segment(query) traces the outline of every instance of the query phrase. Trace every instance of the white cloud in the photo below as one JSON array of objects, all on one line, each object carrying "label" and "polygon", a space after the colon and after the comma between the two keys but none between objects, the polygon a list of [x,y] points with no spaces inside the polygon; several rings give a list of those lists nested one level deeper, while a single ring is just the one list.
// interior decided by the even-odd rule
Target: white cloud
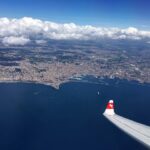
[{"label": "white cloud", "polygon": [[71,39],[71,40],[75,39],[80,40],[93,40],[102,38],[119,39],[129,39],[138,40],[146,38],[150,39],[150,31],[137,30],[139,29],[132,27],[130,27],[125,29],[115,28],[108,28],[89,26],[91,25],[80,26],[73,23],[64,24],[60,24],[48,21],[44,21],[27,17],[23,17],[25,18],[18,19],[0,18],[0,38],[3,43],[8,45],[12,44],[19,45],[23,45],[27,43],[31,40],[34,40],[37,44],[43,43],[51,39],[57,39],[55,40],[63,39],[67,39],[65,40]]},{"label": "white cloud", "polygon": [[47,42],[44,40],[35,40],[36,44],[45,44]]},{"label": "white cloud", "polygon": [[9,37],[4,37],[2,41],[3,44],[6,45],[23,45],[27,44],[30,40],[26,38],[22,37],[17,37],[11,36]]},{"label": "white cloud", "polygon": [[150,41],[147,41],[148,44],[150,44]]}]

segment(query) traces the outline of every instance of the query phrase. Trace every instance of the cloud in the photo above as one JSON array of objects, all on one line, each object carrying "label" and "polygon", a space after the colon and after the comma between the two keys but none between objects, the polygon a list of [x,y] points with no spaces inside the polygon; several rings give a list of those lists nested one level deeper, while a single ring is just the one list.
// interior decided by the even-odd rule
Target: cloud
[{"label": "cloud", "polygon": [[138,28],[131,27],[124,29],[117,28],[112,28],[96,27],[89,25],[82,26],[74,24],[75,23],[60,24],[48,21],[43,21],[38,19],[34,19],[29,17],[23,17],[25,18],[18,19],[0,18],[0,39],[2,43],[9,45],[22,45],[26,44],[32,40],[39,44],[43,43],[42,44],[51,39],[58,40],[64,40],[62,39],[69,40],[97,40],[102,38],[119,39],[130,39],[135,40],[146,39],[150,40],[150,31],[145,31],[137,29]]},{"label": "cloud", "polygon": [[28,43],[29,41],[30,43],[30,40],[26,38],[22,37],[17,37],[11,36],[9,37],[5,37],[2,39],[2,43],[5,45],[24,45]]},{"label": "cloud", "polygon": [[38,44],[45,44],[47,42],[44,40],[35,40],[35,43]]},{"label": "cloud", "polygon": [[147,41],[148,44],[150,44],[150,41]]}]

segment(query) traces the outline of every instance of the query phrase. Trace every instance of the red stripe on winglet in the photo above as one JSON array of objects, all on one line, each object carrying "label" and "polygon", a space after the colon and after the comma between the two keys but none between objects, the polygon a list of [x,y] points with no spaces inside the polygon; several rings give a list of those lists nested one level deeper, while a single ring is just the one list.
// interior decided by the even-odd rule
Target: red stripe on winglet
[{"label": "red stripe on winglet", "polygon": [[114,103],[108,102],[106,109],[114,109]]}]

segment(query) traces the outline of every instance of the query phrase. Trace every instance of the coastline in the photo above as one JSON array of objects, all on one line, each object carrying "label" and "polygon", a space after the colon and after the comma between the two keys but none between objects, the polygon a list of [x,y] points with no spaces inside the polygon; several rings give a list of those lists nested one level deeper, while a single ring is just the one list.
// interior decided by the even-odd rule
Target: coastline
[{"label": "coastline", "polygon": [[[59,83],[53,83],[43,82],[23,80],[0,80],[0,83],[30,83],[43,85],[51,87],[56,90],[59,90],[61,85],[68,82],[81,82],[85,83],[84,82],[88,83],[101,84],[105,81],[106,81],[105,85],[107,82],[107,80],[112,80],[117,79],[121,81],[125,81],[125,80],[135,84],[136,82],[136,84],[145,85],[150,85],[150,83],[148,82],[141,82],[137,80],[122,79],[118,78],[112,78],[101,76],[103,77],[93,76],[87,75],[81,76],[83,75],[79,76],[77,77],[79,78],[73,77],[70,78],[70,79],[63,81]],[[90,79],[98,79],[97,81],[93,81]],[[86,79],[89,78],[89,80]]]}]

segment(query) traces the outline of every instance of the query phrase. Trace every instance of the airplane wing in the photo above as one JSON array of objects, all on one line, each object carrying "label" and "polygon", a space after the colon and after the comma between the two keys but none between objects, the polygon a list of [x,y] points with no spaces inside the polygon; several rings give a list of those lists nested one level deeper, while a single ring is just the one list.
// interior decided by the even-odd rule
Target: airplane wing
[{"label": "airplane wing", "polygon": [[110,100],[107,105],[107,107],[104,113],[103,114],[109,121],[126,133],[149,148],[150,148],[150,126],[144,125],[142,124],[131,120],[120,116],[116,114],[115,115],[114,108],[114,104],[113,100]]}]

